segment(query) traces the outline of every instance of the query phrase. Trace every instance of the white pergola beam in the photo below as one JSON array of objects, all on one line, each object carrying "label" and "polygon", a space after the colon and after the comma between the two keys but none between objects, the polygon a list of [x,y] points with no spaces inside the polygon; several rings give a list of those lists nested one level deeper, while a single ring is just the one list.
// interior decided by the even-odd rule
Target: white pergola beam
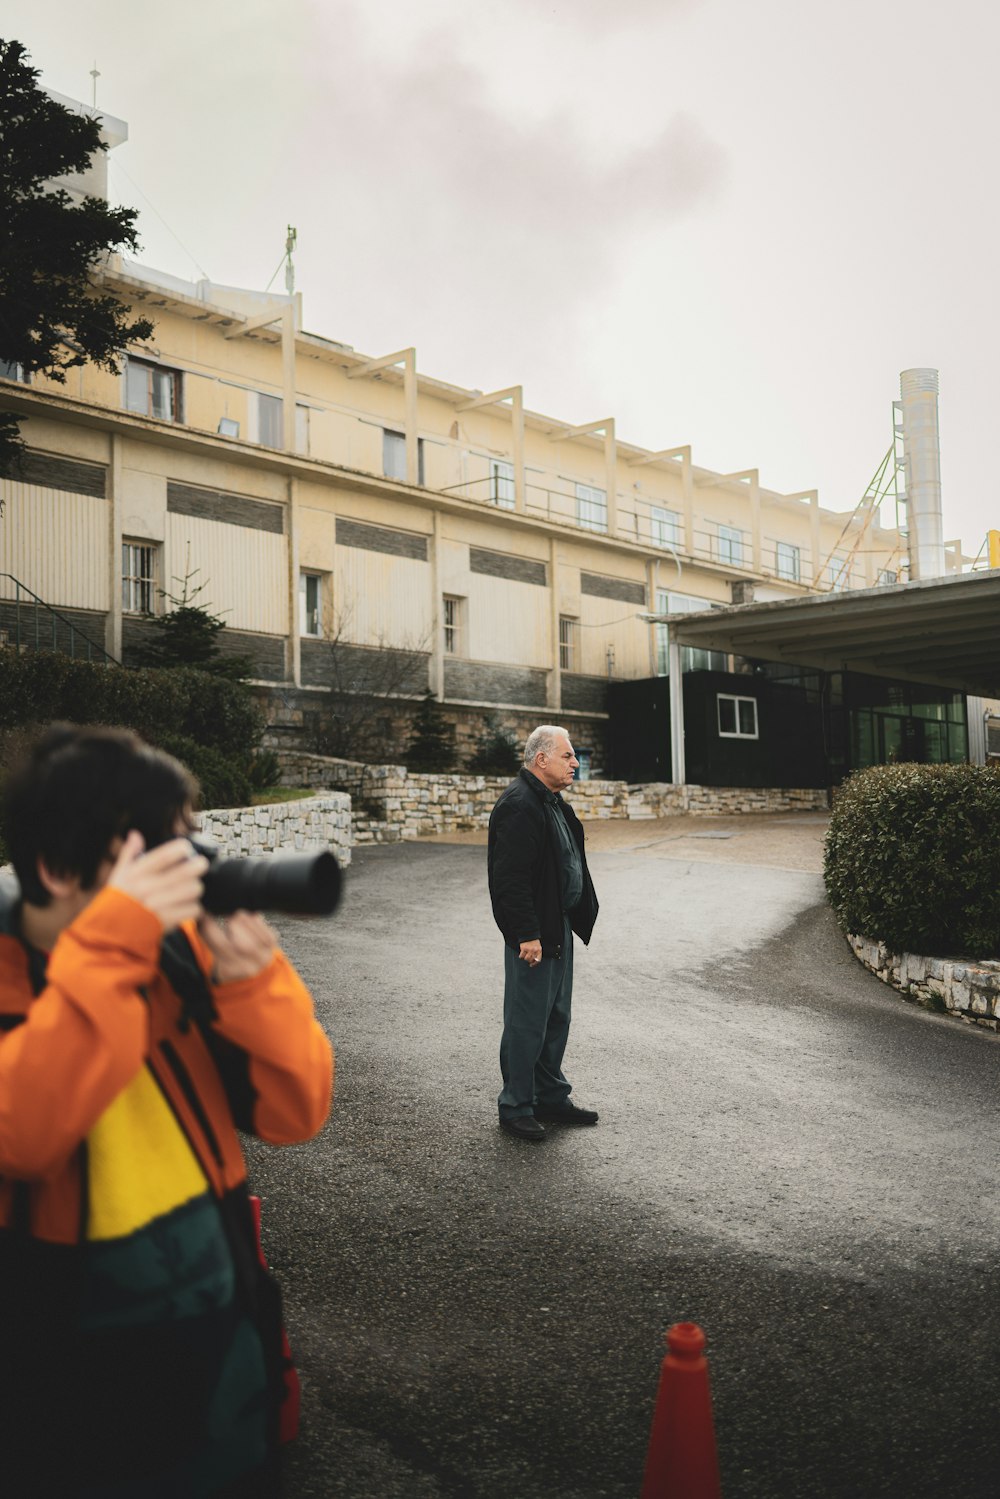
[{"label": "white pergola beam", "polygon": [[635,457],[628,461],[628,467],[636,467],[653,464],[662,460],[670,460],[679,459],[683,462],[691,463],[691,445],[682,445]]}]

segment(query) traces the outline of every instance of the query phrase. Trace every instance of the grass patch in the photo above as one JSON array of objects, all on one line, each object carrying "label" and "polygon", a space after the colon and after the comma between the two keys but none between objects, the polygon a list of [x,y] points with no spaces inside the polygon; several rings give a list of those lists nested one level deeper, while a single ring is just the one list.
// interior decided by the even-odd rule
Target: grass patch
[{"label": "grass patch", "polygon": [[255,806],[290,802],[313,797],[322,793],[312,789],[302,788],[275,787],[253,794],[251,805]]}]

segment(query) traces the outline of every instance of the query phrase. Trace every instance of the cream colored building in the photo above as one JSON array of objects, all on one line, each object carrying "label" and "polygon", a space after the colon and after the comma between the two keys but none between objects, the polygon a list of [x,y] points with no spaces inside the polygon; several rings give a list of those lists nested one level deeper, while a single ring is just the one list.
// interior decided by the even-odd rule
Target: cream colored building
[{"label": "cream colored building", "polygon": [[[529,409],[520,386],[486,393],[457,386],[423,372],[414,349],[366,352],[304,330],[301,297],[273,296],[202,282],[192,284],[113,258],[94,280],[155,321],[151,343],[132,349],[118,377],[88,366],[71,372],[64,386],[39,377],[25,385],[12,368],[0,382],[0,406],[22,414],[29,453],[21,476],[1,480],[5,511],[0,530],[0,621],[10,634],[14,596],[37,595],[126,662],[149,612],[191,571],[206,585],[200,598],[227,620],[232,648],[252,654],[259,679],[307,700],[330,685],[332,652],[350,660],[357,687],[384,652],[416,653],[408,691],[428,684],[460,717],[500,710],[512,723],[545,715],[598,732],[608,679],[648,677],[666,670],[660,627],[646,616],[733,601],[750,588],[759,600],[894,581],[906,553],[899,532],[879,528],[877,512],[823,509],[814,490],[786,496],[764,487],[755,468],[728,476],[701,465],[665,419],[663,446],[653,452],[629,442],[610,415],[578,427]],[[125,126],[115,120],[111,138],[125,139]]]}]

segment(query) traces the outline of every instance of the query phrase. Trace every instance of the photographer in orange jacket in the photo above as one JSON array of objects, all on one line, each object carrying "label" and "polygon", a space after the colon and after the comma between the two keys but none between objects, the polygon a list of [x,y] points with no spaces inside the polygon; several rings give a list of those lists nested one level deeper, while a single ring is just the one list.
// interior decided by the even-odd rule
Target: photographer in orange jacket
[{"label": "photographer in orange jacket", "polygon": [[123,730],[56,726],[48,730],[5,784],[4,828],[19,887],[0,902],[0,1463],[13,1494],[73,1496],[263,1496],[275,1493],[278,1416],[283,1392],[278,1288],[258,1263],[237,1126],[277,1145],[310,1139],[327,1118],[334,1060],[307,991],[260,916],[238,911],[224,925],[202,912],[202,880],[208,863],[186,841],[198,788],[182,765]]}]

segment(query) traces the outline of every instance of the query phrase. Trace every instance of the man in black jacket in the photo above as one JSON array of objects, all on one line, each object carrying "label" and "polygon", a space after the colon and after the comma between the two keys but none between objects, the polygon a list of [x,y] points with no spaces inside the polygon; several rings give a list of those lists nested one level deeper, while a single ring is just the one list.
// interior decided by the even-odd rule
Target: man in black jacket
[{"label": "man in black jacket", "polygon": [[571,784],[578,763],[565,728],[543,724],[529,735],[520,776],[501,795],[490,816],[487,869],[494,915],[505,941],[504,1029],[499,1053],[504,1086],[498,1101],[501,1128],[515,1138],[538,1143],[546,1138],[542,1120],[575,1125],[596,1125],[598,1113],[575,1105],[561,1067],[570,1025],[573,967],[573,932],[588,944],[598,912],[598,903],[586,863],[583,828],[575,814],[559,793]]}]

